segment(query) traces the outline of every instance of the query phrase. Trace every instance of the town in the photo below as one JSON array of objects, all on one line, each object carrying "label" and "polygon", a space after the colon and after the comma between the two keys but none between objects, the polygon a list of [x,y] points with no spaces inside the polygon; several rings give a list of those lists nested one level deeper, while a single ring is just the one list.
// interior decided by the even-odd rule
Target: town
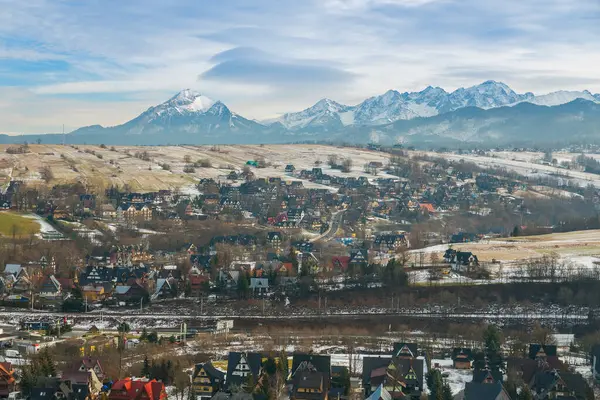
[{"label": "town", "polygon": [[[201,398],[250,396],[309,398],[422,398],[508,399],[529,398],[589,398],[595,387],[593,349],[597,342],[600,272],[596,251],[600,247],[599,193],[592,185],[582,186],[577,179],[522,175],[511,171],[404,149],[372,145],[350,158],[333,146],[320,146],[314,160],[275,165],[270,153],[221,169],[205,158],[194,160],[188,147],[178,163],[160,159],[153,149],[135,151],[104,146],[63,147],[112,166],[136,163],[160,165],[160,171],[197,177],[192,185],[154,190],[134,190],[127,184],[106,186],[88,176],[74,182],[64,181],[65,172],[50,162],[38,171],[23,171],[17,163],[1,194],[0,300],[6,358],[12,386],[6,395],[42,398],[37,392],[71,398],[74,385],[84,384],[86,397],[130,398],[175,395]],[[344,359],[318,351],[318,342],[332,332],[340,337],[367,340],[369,345],[343,344]],[[503,342],[492,346],[473,333],[492,320],[503,327]],[[41,151],[43,146],[31,145],[6,149],[11,157]],[[419,340],[385,352],[410,332],[422,332]],[[75,169],[71,156],[37,153]],[[561,362],[552,337],[570,336],[560,353],[569,357]],[[68,380],[69,370],[81,367],[85,382]],[[579,171],[585,155],[563,165],[566,170]],[[538,342],[545,349],[527,357],[525,345]],[[224,158],[224,148],[199,149]],[[36,385],[49,375],[54,377],[40,389]],[[268,350],[255,342],[274,341]],[[446,349],[450,331],[458,333]],[[540,154],[540,166],[552,155]],[[386,343],[371,343],[383,334]],[[72,357],[85,360],[71,366]]]}]

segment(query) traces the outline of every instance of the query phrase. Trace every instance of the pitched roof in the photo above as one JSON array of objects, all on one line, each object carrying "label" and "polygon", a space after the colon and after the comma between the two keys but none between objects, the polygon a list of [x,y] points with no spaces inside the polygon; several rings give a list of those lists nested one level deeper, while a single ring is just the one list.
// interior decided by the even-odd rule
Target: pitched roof
[{"label": "pitched roof", "polygon": [[417,344],[415,343],[394,343],[394,347],[393,354],[394,357],[404,356],[417,357],[418,355],[418,351]]},{"label": "pitched roof", "polygon": [[383,384],[382,384],[365,400],[392,400],[392,396],[391,395],[383,386]]},{"label": "pitched roof", "polygon": [[542,357],[557,356],[557,347],[558,346],[554,345],[529,344],[529,358],[534,359],[539,356]]},{"label": "pitched roof", "polygon": [[482,383],[470,382],[465,384],[464,400],[496,400],[500,394],[504,389],[500,383]]},{"label": "pitched roof", "polygon": [[362,381],[363,387],[367,386],[370,380],[372,371],[383,367],[387,367],[391,363],[392,359],[389,357],[363,357],[362,376]]},{"label": "pitched roof", "polygon": [[262,362],[262,355],[259,353],[252,353],[230,352],[228,358],[228,363],[226,381],[227,386],[236,385],[241,386],[246,382],[246,378],[236,373],[236,369],[244,360],[249,368],[249,372],[256,378],[260,373]]},{"label": "pitched roof", "polygon": [[223,381],[225,377],[225,373],[215,368],[210,361],[205,363],[196,364],[192,377],[193,377],[194,379],[203,368],[207,375],[214,378],[218,378],[222,381]]}]

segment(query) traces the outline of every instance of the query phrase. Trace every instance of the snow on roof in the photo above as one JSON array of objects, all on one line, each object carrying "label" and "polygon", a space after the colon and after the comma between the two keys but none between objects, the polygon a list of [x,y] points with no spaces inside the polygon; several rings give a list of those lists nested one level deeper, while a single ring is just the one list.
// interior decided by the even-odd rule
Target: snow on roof
[{"label": "snow on roof", "polygon": [[4,272],[5,275],[10,274],[16,275],[19,274],[22,268],[21,264],[6,264]]},{"label": "snow on roof", "polygon": [[131,288],[131,286],[116,286],[115,291],[116,294],[126,294]]}]

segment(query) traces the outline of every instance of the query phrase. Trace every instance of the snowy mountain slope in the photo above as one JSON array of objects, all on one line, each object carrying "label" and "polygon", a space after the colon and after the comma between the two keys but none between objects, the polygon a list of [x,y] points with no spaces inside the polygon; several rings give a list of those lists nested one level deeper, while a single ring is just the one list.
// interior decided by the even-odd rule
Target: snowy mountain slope
[{"label": "snowy mountain slope", "polygon": [[317,131],[330,132],[344,126],[356,125],[361,126],[374,126],[387,124],[400,120],[408,120],[420,117],[430,117],[468,107],[475,107],[483,109],[489,109],[528,102],[539,105],[554,106],[568,103],[578,98],[586,100],[600,102],[600,95],[593,95],[587,91],[561,91],[538,96],[531,93],[518,94],[507,85],[501,82],[489,80],[480,84],[466,88],[460,88],[450,93],[441,88],[429,86],[422,91],[401,93],[395,90],[390,90],[381,95],[371,97],[356,106],[347,106],[328,99],[323,99],[311,107],[299,112],[284,114],[282,117],[262,122],[267,125],[277,122],[287,129],[294,131]]},{"label": "snowy mountain slope", "polygon": [[99,126],[94,126],[82,128],[72,133],[83,135],[111,134],[116,135],[184,135],[189,134],[209,136],[228,134],[252,134],[264,132],[265,126],[242,117],[230,111],[226,105],[219,101],[215,101],[199,93],[187,89],[180,92],[162,104],[150,108],[132,120],[117,126],[106,128]]},{"label": "snowy mountain slope", "polygon": [[[278,122],[288,129],[303,129],[319,127],[327,128],[329,126],[339,127],[345,125],[340,115],[345,113],[350,110],[349,106],[343,105],[332,100],[328,99],[322,99],[313,106],[297,113],[289,113],[285,114],[281,117],[269,122]],[[344,120],[348,121],[347,116]]]},{"label": "snowy mountain slope", "polygon": [[590,101],[596,102],[600,101],[600,99],[593,96],[589,91],[585,90],[586,91],[560,91],[554,92],[544,95],[535,96],[534,98],[525,100],[534,104],[548,106],[554,106],[568,103],[574,100],[578,99],[582,99]]},{"label": "snowy mountain slope", "polygon": [[593,95],[589,92],[560,91],[537,97],[531,93],[518,94],[501,82],[487,81],[481,84],[449,93],[442,88],[430,86],[419,92],[400,92],[391,90],[379,96],[370,97],[356,106],[344,105],[329,99],[320,100],[315,105],[300,112],[286,114],[267,124],[250,120],[232,112],[226,105],[191,90],[184,90],[163,103],[149,108],[137,117],[121,125],[106,128],[96,125],[85,127],[71,133],[83,139],[68,139],[72,144],[79,140],[88,143],[133,144],[201,143],[281,143],[312,140],[322,141],[335,140],[366,142],[375,137],[382,142],[394,142],[398,136],[410,141],[441,140],[465,141],[548,140],[600,136],[596,115],[599,109],[600,95]]}]

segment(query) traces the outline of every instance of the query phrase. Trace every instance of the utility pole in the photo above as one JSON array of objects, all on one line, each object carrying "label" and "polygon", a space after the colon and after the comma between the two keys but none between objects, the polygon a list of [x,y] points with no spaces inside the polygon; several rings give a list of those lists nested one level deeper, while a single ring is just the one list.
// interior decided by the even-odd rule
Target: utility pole
[{"label": "utility pole", "polygon": [[203,306],[204,298],[205,297],[201,296],[201,307],[200,314],[203,315]]},{"label": "utility pole", "polygon": [[88,299],[86,295],[85,297],[85,313],[89,312],[88,311]]},{"label": "utility pole", "polygon": [[140,300],[140,311],[143,311],[143,296]]}]

